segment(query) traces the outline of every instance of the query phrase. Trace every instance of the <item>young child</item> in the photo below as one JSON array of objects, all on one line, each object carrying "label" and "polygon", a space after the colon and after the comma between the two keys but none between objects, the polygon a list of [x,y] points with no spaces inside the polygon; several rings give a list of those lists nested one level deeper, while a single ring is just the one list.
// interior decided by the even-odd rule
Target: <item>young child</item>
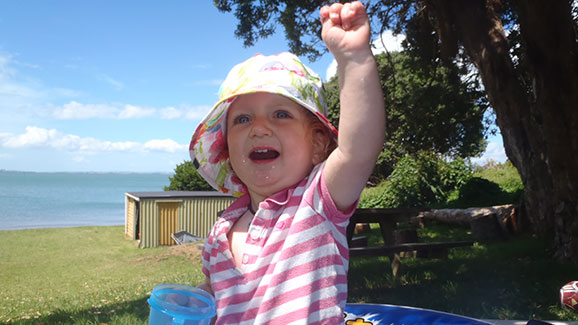
[{"label": "young child", "polygon": [[348,248],[345,232],[347,225],[383,145],[385,124],[383,98],[376,66],[369,44],[370,33],[368,18],[362,3],[356,2],[349,4],[335,4],[320,9],[323,40],[336,59],[341,92],[340,135],[327,119],[321,79],[289,52],[267,57],[258,55],[234,67],[220,88],[220,99],[197,129],[191,142],[191,157],[200,174],[216,189],[239,197],[219,218],[205,243],[203,254],[203,270],[208,282],[200,286],[215,295],[217,303],[217,324],[287,324],[342,324],[347,293]]}]

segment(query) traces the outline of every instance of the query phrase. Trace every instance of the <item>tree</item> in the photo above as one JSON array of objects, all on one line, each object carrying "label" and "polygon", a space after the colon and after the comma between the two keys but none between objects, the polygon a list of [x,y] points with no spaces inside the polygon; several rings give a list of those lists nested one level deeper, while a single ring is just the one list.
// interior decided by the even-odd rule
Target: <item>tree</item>
[{"label": "tree", "polygon": [[[383,89],[385,105],[387,109],[387,131],[386,142],[372,177],[379,179],[385,179],[399,160],[408,154],[415,154],[421,151],[433,151],[444,156],[465,158],[476,156],[482,153],[486,145],[484,137],[489,125],[489,121],[484,122],[484,113],[488,106],[485,94],[479,90],[476,82],[461,81],[466,77],[467,71],[450,62],[437,62],[425,61],[409,52],[382,54],[376,56]],[[339,111],[339,89],[337,77],[325,84],[329,109],[328,117],[334,125],[338,125]]]},{"label": "tree", "polygon": [[[404,31],[422,56],[447,60],[466,59],[474,64],[481,78],[490,103],[496,114],[496,122],[501,131],[507,156],[519,171],[525,187],[524,208],[534,231],[542,235],[553,234],[553,244],[556,258],[567,261],[578,261],[578,109],[578,52],[575,2],[570,0],[546,1],[504,0],[383,0],[366,2],[377,33],[389,28],[397,32]],[[265,37],[273,32],[275,22],[284,26],[291,49],[298,55],[317,56],[323,51],[319,39],[320,26],[317,11],[323,1],[262,0],[258,1],[222,0],[215,3],[220,10],[231,11],[235,8],[235,14],[240,22],[236,34],[250,44],[257,39],[246,37],[250,34]],[[515,31],[510,37],[506,36],[506,29]]]},{"label": "tree", "polygon": [[164,188],[165,191],[173,190],[182,191],[209,191],[213,189],[202,177],[198,172],[191,161],[185,161],[175,167],[175,172],[173,176],[169,177],[170,181],[170,185]]}]

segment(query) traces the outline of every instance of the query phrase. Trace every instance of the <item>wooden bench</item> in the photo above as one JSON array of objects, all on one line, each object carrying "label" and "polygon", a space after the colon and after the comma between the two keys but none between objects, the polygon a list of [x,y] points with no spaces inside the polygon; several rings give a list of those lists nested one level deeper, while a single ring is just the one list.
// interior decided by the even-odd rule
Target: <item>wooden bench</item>
[{"label": "wooden bench", "polygon": [[457,241],[455,242],[429,242],[407,243],[388,246],[368,247],[354,247],[349,249],[350,256],[389,256],[396,253],[412,251],[424,252],[428,255],[423,255],[420,257],[428,257],[443,258],[447,257],[447,251],[451,248],[472,246],[474,242],[472,241]]},{"label": "wooden bench", "polygon": [[[423,211],[429,210],[422,208],[400,208],[392,209],[381,208],[377,209],[359,209],[352,215],[347,231],[347,238],[350,245],[350,256],[386,256],[390,258],[391,265],[394,276],[399,272],[401,265],[400,253],[417,251],[417,257],[442,258],[447,258],[448,250],[452,248],[469,246],[473,245],[474,241],[438,242],[432,242],[426,243],[422,242],[406,243],[396,244],[394,238],[395,228],[398,223],[409,223],[411,218]],[[372,247],[356,247],[360,245],[355,245],[353,236],[356,223],[376,223],[380,225],[380,229],[384,242],[384,246]]]}]

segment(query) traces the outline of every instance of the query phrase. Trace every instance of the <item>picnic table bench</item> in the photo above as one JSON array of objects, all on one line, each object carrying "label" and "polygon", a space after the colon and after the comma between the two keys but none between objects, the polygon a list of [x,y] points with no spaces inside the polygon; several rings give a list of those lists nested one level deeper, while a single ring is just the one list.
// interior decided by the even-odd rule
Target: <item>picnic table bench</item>
[{"label": "picnic table bench", "polygon": [[[443,258],[447,257],[447,251],[451,248],[469,246],[473,245],[473,241],[433,242],[421,242],[399,243],[395,243],[395,229],[398,223],[409,223],[411,218],[417,216],[420,212],[429,210],[424,208],[374,208],[370,209],[357,209],[350,219],[350,223],[346,232],[348,242],[350,246],[349,252],[351,256],[389,256],[393,274],[396,276],[401,266],[400,253],[416,251],[420,256]],[[354,240],[355,225],[360,223],[375,223],[379,224],[382,237],[384,241],[384,245],[375,247],[351,247]]]}]

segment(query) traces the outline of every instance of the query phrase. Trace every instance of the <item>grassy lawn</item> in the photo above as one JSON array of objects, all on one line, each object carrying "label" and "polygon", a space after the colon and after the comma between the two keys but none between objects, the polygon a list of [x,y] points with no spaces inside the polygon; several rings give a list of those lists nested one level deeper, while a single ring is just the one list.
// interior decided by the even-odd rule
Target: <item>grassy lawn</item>
[{"label": "grassy lawn", "polygon": [[179,283],[195,285],[203,280],[200,268],[199,250],[195,246],[163,247],[156,249],[139,249],[134,241],[124,239],[122,226],[109,227],[91,227],[0,231],[0,259],[1,263],[0,282],[0,322],[10,322],[35,324],[42,323],[50,324],[54,323],[95,324],[105,323],[120,324],[145,324],[148,318],[148,305],[146,301],[153,287],[162,283]]},{"label": "grassy lawn", "polygon": [[[123,227],[114,226],[6,231],[0,231],[0,323],[49,324],[57,323],[76,324],[146,324],[149,310],[146,300],[154,286],[163,283],[179,283],[195,285],[201,282],[199,250],[194,246],[163,247],[151,249],[139,249],[133,241],[123,239]],[[529,236],[521,236],[508,240],[476,244],[472,247],[452,249],[448,259],[428,259],[404,258],[404,273],[395,278],[391,275],[388,258],[365,258],[355,257],[351,259],[349,302],[383,303],[430,308],[480,318],[505,319],[523,319],[578,320],[578,314],[560,308],[558,304],[558,289],[570,280],[578,280],[578,266],[559,264],[551,260],[546,242]],[[464,229],[442,225],[428,225],[419,235],[429,240],[458,240],[470,238],[468,232]],[[377,230],[372,230],[370,241],[377,244]]]}]

